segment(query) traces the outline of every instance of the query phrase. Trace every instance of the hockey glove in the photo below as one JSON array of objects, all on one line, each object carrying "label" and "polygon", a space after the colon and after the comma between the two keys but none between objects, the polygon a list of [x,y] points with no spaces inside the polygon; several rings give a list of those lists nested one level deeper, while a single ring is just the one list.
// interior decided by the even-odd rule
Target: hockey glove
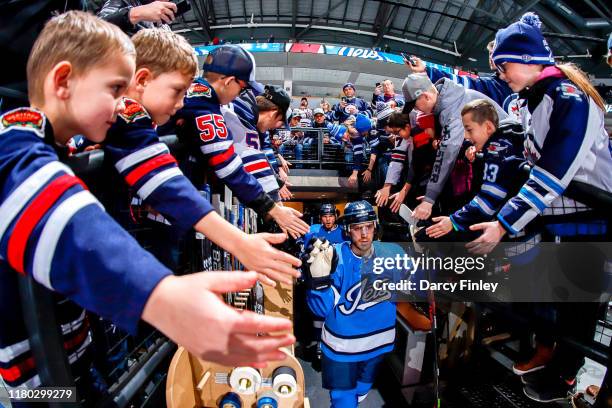
[{"label": "hockey glove", "polygon": [[303,262],[303,268],[309,278],[310,288],[317,290],[327,289],[331,284],[332,280],[332,275],[336,268],[338,261],[338,256],[332,244],[325,239],[321,240],[314,236],[307,245],[305,251]]}]

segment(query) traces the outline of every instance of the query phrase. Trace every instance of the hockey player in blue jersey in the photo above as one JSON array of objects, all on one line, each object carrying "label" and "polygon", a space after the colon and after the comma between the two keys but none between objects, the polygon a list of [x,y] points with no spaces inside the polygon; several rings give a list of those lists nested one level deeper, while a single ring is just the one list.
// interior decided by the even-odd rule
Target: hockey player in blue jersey
[{"label": "hockey player in blue jersey", "polygon": [[[347,239],[344,229],[338,226],[337,221],[339,212],[334,204],[330,203],[325,203],[321,205],[319,215],[321,224],[314,224],[310,226],[310,230],[304,237],[303,242],[307,245],[314,237],[322,241],[325,240],[329,241],[331,245],[345,242]],[[309,348],[316,347],[316,356],[320,360],[320,347],[321,329],[323,325],[323,319],[315,315],[312,323],[313,329],[311,336],[311,342],[307,347]]]},{"label": "hockey player in blue jersey", "polygon": [[[544,226],[543,239],[559,243],[569,241],[585,243],[606,240],[609,229],[608,222],[581,201],[589,198],[572,193],[568,188],[573,181],[580,181],[591,190],[612,193],[612,148],[603,120],[604,102],[585,74],[572,64],[556,64],[552,52],[540,30],[541,23],[537,15],[528,12],[520,20],[499,31],[496,36],[492,59],[502,79],[526,101],[521,114],[526,132],[526,157],[532,166],[528,179],[515,196],[509,198],[497,215],[497,220],[470,226],[473,231],[482,231],[482,235],[467,246],[476,253],[488,252],[507,234],[517,234],[539,217]],[[603,281],[605,260],[600,255],[584,257],[588,244],[579,252],[570,246],[559,245],[552,257],[568,260],[556,271],[550,271],[552,277],[563,275],[575,281],[588,284],[594,300],[589,303],[555,303],[556,315],[555,331],[537,332],[538,347],[533,359],[515,364],[514,372],[523,376],[526,396],[539,401],[552,401],[564,399],[575,382],[576,374],[584,361],[584,356],[577,350],[555,341],[558,336],[570,337],[575,341],[588,343],[592,338],[597,319],[598,300],[602,289],[596,286]],[[578,268],[571,265],[572,259],[580,259],[582,263]],[[535,379],[528,372],[541,371]],[[544,360],[542,352],[546,349],[550,351]]]},{"label": "hockey player in blue jersey", "polygon": [[189,146],[192,157],[201,165],[189,176],[197,188],[204,180],[204,167],[213,169],[216,176],[222,183],[230,188],[235,196],[244,204],[254,209],[261,215],[270,214],[281,228],[295,237],[303,235],[308,229],[299,219],[302,215],[294,209],[277,205],[272,198],[268,196],[256,178],[250,173],[246,171],[242,160],[235,150],[232,133],[226,124],[220,107],[231,102],[251,87],[260,93],[264,91],[263,86],[254,80],[256,66],[252,55],[237,45],[223,45],[213,50],[207,57],[202,68],[204,72],[203,77],[196,79],[187,91],[183,108],[178,111],[175,117],[179,137]]},{"label": "hockey player in blue jersey", "polygon": [[440,238],[453,230],[462,232],[469,231],[469,226],[474,224],[492,219],[505,202],[506,197],[515,195],[527,177],[523,167],[526,161],[523,155],[523,130],[520,124],[511,119],[500,123],[495,109],[487,100],[474,100],[463,107],[462,112],[462,119],[465,132],[465,140],[472,144],[475,148],[476,155],[482,155],[483,166],[482,177],[482,184],[478,193],[471,201],[453,214],[449,216],[434,217],[432,221],[436,223],[426,229],[427,235],[433,238]]},{"label": "hockey player in blue jersey", "polygon": [[[76,134],[82,134],[94,143],[101,143],[120,109],[121,98],[135,72],[135,51],[130,39],[115,26],[86,13],[72,11],[52,18],[35,41],[27,66],[30,106],[3,113],[0,119],[0,373],[9,387],[25,385],[30,389],[41,384],[20,309],[18,277],[25,274],[50,290],[66,296],[81,306],[134,334],[141,318],[201,358],[229,365],[285,358],[277,349],[293,342],[291,335],[258,341],[257,333],[282,331],[291,329],[290,321],[251,314],[239,313],[221,302],[219,293],[250,288],[261,275],[254,273],[210,273],[176,277],[143,248],[103,210],[102,206],[68,167],[60,162],[59,156],[66,153],[66,144]],[[64,339],[71,361],[78,360],[90,340],[83,318],[65,320],[59,315]],[[211,212],[204,217],[211,228],[224,228],[225,221]],[[231,352],[228,344],[246,342],[251,343]],[[202,326],[212,331],[203,335]]]},{"label": "hockey player in blue jersey", "polygon": [[360,113],[368,117],[371,117],[371,113],[369,105],[366,101],[355,96],[355,86],[351,83],[346,83],[342,89],[345,96],[343,97],[341,101],[333,106],[334,119],[341,123],[345,122],[350,116]]},{"label": "hockey player in blue jersey", "polygon": [[323,387],[330,390],[331,406],[335,408],[346,408],[357,407],[359,402],[365,399],[374,381],[376,371],[386,353],[392,351],[395,338],[395,321],[396,309],[395,304],[388,301],[364,301],[361,292],[363,259],[374,255],[373,241],[377,224],[377,217],[373,207],[367,201],[358,201],[347,204],[344,214],[343,223],[345,230],[350,236],[350,241],[332,245],[328,241],[314,240],[308,247],[306,253],[308,257],[305,267],[310,277],[311,288],[307,295],[307,303],[314,314],[325,319],[322,331],[322,365]]},{"label": "hockey player in blue jersey", "polygon": [[319,213],[321,223],[311,225],[308,233],[304,237],[304,243],[307,243],[314,237],[327,240],[333,244],[344,242],[346,237],[343,229],[339,227],[337,223],[338,211],[335,205],[330,203],[325,203],[321,205]]}]

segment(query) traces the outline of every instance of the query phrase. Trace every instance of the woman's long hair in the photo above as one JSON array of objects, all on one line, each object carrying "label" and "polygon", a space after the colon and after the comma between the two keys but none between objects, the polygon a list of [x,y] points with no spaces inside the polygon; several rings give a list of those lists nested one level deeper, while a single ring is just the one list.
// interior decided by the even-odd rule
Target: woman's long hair
[{"label": "woman's long hair", "polygon": [[587,76],[579,67],[572,63],[566,63],[562,64],[557,64],[556,67],[562,71],[564,75],[584,92],[603,110],[605,111],[605,103],[602,97],[593,86]]}]

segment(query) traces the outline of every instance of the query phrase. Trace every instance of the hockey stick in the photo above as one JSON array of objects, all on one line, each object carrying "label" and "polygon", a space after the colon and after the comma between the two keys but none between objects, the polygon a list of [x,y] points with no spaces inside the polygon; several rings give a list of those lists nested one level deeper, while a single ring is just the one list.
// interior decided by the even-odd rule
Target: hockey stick
[{"label": "hockey stick", "polygon": [[[428,294],[429,312],[429,316],[431,323],[431,333],[433,338],[434,360],[434,389],[435,399],[434,408],[440,408],[441,403],[439,393],[439,368],[438,355],[437,332],[436,304],[433,290],[429,289]],[[424,252],[422,246],[418,245],[415,238],[416,232],[420,229],[416,226],[419,220],[415,218],[413,213],[407,205],[401,204],[399,212],[399,216],[410,225],[410,231],[416,252]],[[427,279],[431,282],[430,270],[427,268]]]},{"label": "hockey stick", "polygon": [[[439,368],[438,355],[437,332],[436,304],[436,303],[433,289],[429,289],[428,293],[429,311],[429,315],[431,323],[431,331],[433,340],[434,362],[434,387],[435,401],[434,408],[440,408],[441,404],[439,392]],[[427,272],[428,280],[431,281],[430,272],[428,268]]]}]

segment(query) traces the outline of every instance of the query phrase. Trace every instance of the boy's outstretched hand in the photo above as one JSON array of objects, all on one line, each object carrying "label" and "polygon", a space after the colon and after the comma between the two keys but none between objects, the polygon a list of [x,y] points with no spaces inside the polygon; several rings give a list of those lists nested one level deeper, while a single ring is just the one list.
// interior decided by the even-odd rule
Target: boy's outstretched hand
[{"label": "boy's outstretched hand", "polygon": [[301,274],[293,267],[298,267],[302,264],[300,260],[287,253],[273,247],[272,244],[279,244],[283,242],[288,238],[284,233],[259,233],[247,235],[240,245],[234,253],[247,270],[253,270],[259,272],[269,279],[263,282],[273,286],[275,284],[270,279],[284,283],[291,284],[294,278],[298,278]]},{"label": "boy's outstretched hand", "polygon": [[295,239],[309,232],[309,225],[301,219],[302,215],[299,211],[289,207],[284,207],[277,204],[269,213],[283,231],[287,232]]},{"label": "boy's outstretched hand", "polygon": [[432,221],[436,223],[432,225],[426,229],[426,233],[429,237],[434,238],[439,238],[447,234],[453,230],[453,226],[450,217],[444,216],[434,217],[433,216]]},{"label": "boy's outstretched hand", "polygon": [[149,297],[142,314],[142,319],[154,326],[178,344],[184,347],[191,353],[201,359],[229,366],[248,365],[263,368],[266,362],[285,359],[285,355],[279,348],[289,346],[295,342],[295,337],[291,334],[269,334],[290,331],[292,327],[291,321],[281,318],[260,315],[249,311],[239,311],[229,306],[222,301],[219,295],[223,293],[242,290],[252,287],[261,276],[255,272],[205,272],[182,276],[168,276],[160,282]]}]

